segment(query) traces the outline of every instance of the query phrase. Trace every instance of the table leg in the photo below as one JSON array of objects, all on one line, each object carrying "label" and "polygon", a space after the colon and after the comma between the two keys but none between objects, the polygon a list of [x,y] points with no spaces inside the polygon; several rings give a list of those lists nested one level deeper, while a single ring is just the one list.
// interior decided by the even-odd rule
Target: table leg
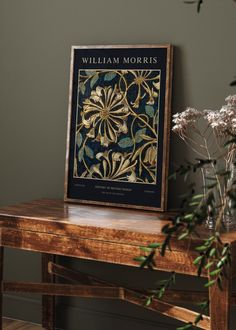
[{"label": "table leg", "polygon": [[[51,295],[43,295],[42,298],[42,326],[47,330],[54,330],[55,322],[55,297]],[[42,253],[42,282],[51,283],[55,283],[55,276],[48,273],[48,263],[51,262],[55,262],[55,255]]]},{"label": "table leg", "polygon": [[217,284],[216,284],[209,288],[210,310],[210,318],[211,330],[229,330],[230,312],[231,289],[231,284],[232,280],[230,275],[229,274],[228,278],[223,277],[222,281],[222,286],[223,290],[220,289]]},{"label": "table leg", "polygon": [[2,316],[3,300],[3,272],[4,256],[4,247],[1,246],[0,249],[0,278],[1,282],[0,287],[0,330],[4,329],[2,327],[2,320],[3,314]]}]

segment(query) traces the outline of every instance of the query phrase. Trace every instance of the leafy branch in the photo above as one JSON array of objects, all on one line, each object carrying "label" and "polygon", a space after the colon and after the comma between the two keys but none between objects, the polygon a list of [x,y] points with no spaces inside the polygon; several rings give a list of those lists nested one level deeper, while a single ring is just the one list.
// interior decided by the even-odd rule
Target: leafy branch
[{"label": "leafy branch", "polygon": [[[135,258],[142,268],[152,269],[157,268],[156,261],[156,253],[164,257],[167,249],[171,251],[171,242],[173,238],[179,240],[191,240],[193,235],[201,238],[199,230],[209,216],[222,220],[221,218],[225,209],[225,205],[217,205],[215,198],[215,190],[218,184],[214,177],[210,177],[209,184],[204,186],[204,194],[200,194],[196,192],[195,184],[190,184],[187,193],[181,196],[182,200],[181,210],[169,223],[162,227],[162,231],[164,238],[163,242],[153,243],[146,246],[140,247],[141,255]],[[203,285],[207,288],[217,284],[221,290],[223,278],[228,276],[228,268],[231,264],[231,260],[230,245],[221,241],[220,232],[224,229],[222,225],[222,221],[218,221],[214,230],[209,233],[209,237],[202,239],[201,244],[194,249],[199,253],[193,262],[197,269],[197,274],[200,278],[203,272],[208,272],[209,276],[208,281]],[[177,169],[170,177],[170,179],[176,179],[177,175],[183,176],[185,180],[191,172],[196,173],[201,170],[210,165],[217,166],[218,159],[197,159],[194,163],[188,162]],[[157,289],[153,290],[147,300],[146,304],[150,305],[154,298],[161,299],[169,288],[175,284],[175,272],[172,272],[168,278],[158,282]],[[236,191],[235,186],[236,182],[235,182],[225,191],[224,201],[229,198],[236,203]],[[184,330],[194,328],[203,318],[203,314],[199,312],[194,322],[188,323],[184,326],[177,329]],[[229,180],[230,172],[222,169],[216,170],[215,174],[223,181]],[[199,306],[204,313],[209,305],[209,300],[201,302]],[[235,135],[231,140],[227,142],[227,147],[231,145],[234,146],[235,140]]]},{"label": "leafy branch", "polygon": [[[196,5],[197,7],[197,12],[200,13],[200,12],[205,1],[206,0],[185,0],[184,2],[185,4]],[[234,87],[235,85],[236,87],[236,79],[234,80],[230,83],[230,86]],[[235,2],[236,2],[236,0],[232,0]]]},{"label": "leafy branch", "polygon": [[187,0],[185,1],[184,2],[184,3],[189,4],[197,4],[197,12],[199,13],[204,2],[203,0]]},{"label": "leafy branch", "polygon": [[[205,1],[206,0],[185,0],[184,3],[189,4],[196,4],[197,6],[197,10],[198,14],[200,12],[203,5]],[[232,0],[235,2],[236,2],[236,0]]]}]

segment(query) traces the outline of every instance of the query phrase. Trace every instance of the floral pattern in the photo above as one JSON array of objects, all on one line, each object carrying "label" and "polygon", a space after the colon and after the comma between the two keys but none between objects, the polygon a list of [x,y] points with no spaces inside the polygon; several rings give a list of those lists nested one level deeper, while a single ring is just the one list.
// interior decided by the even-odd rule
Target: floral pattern
[{"label": "floral pattern", "polygon": [[137,183],[156,184],[157,170],[157,148],[158,138],[159,104],[160,84],[161,74],[160,70],[79,70],[79,78],[78,101],[76,135],[76,146],[74,156],[74,177],[81,178],[120,181],[124,181],[132,183]]},{"label": "floral pattern", "polygon": [[126,134],[128,130],[126,122],[126,119],[129,114],[129,110],[126,104],[125,106],[123,95],[110,87],[103,88],[99,86],[91,92],[91,96],[83,102],[83,110],[81,114],[82,118],[82,122],[84,126],[90,130],[86,135],[91,138],[96,138],[102,144],[100,145],[108,147],[111,142],[116,143],[118,135],[122,132]]}]

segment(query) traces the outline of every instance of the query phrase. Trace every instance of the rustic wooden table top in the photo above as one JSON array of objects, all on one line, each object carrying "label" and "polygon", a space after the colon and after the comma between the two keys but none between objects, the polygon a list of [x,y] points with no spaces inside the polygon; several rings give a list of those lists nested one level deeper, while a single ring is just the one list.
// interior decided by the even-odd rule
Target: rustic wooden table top
[{"label": "rustic wooden table top", "polygon": [[[90,205],[82,205],[66,203],[61,200],[42,199],[24,203],[18,204],[14,206],[4,207],[0,209],[0,224],[2,232],[2,245],[7,246],[14,247],[36,251],[51,253],[109,262],[130,265],[137,265],[132,259],[140,253],[139,247],[150,243],[163,241],[164,236],[161,230],[163,226],[169,222],[174,213],[168,212],[163,213]],[[196,274],[196,268],[191,264],[197,253],[193,248],[200,243],[199,237],[193,237],[190,241],[183,241],[173,240],[172,247],[173,251],[166,254],[165,258],[159,258],[159,269],[165,270],[169,270],[175,266],[175,271],[183,273]],[[236,231],[222,234],[222,240],[236,246]],[[209,233],[205,227],[201,232],[203,236]]]}]

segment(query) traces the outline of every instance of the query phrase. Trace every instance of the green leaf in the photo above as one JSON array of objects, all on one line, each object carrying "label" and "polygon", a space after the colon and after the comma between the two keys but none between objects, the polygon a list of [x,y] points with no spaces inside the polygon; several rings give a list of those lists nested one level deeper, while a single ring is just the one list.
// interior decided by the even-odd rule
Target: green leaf
[{"label": "green leaf", "polygon": [[116,76],[117,74],[114,72],[109,72],[105,74],[104,79],[105,81],[109,81],[113,80]]},{"label": "green leaf", "polygon": [[176,330],[186,330],[192,328],[193,324],[191,323],[189,323],[184,326],[176,328]]},{"label": "green leaf", "polygon": [[165,292],[165,287],[163,287],[165,286],[161,287],[158,294],[158,298],[161,299],[163,296]]},{"label": "green leaf", "polygon": [[210,268],[214,263],[213,260],[212,262],[208,262],[206,266],[205,267],[206,270]]},{"label": "green leaf", "polygon": [[204,197],[204,194],[196,194],[198,195],[194,195],[192,198],[192,200],[201,199]]},{"label": "green leaf", "polygon": [[222,256],[224,256],[228,251],[228,245],[227,245],[223,248],[222,252]]},{"label": "green leaf", "polygon": [[140,246],[140,250],[146,252],[150,252],[153,250],[151,248],[143,246]]},{"label": "green leaf", "polygon": [[79,90],[83,95],[85,92],[86,88],[84,83],[80,82],[79,85]]},{"label": "green leaf", "polygon": [[94,153],[92,149],[90,147],[86,146],[85,147],[85,152],[88,157],[92,159],[94,158]]},{"label": "green leaf", "polygon": [[194,265],[200,264],[199,263],[203,257],[204,256],[198,256],[193,262]]},{"label": "green leaf", "polygon": [[82,143],[82,135],[79,131],[79,133],[77,133],[77,146],[80,147]]},{"label": "green leaf", "polygon": [[194,216],[194,214],[192,213],[190,214],[188,214],[184,216],[184,219],[187,220],[192,220]]},{"label": "green leaf", "polygon": [[203,286],[207,288],[213,286],[215,284],[215,280],[210,280],[212,281],[209,281]]},{"label": "green leaf", "polygon": [[146,302],[145,305],[148,306],[152,303],[153,297],[151,296],[150,298],[149,296]]},{"label": "green leaf", "polygon": [[199,252],[207,250],[208,247],[204,245],[200,246],[199,246],[194,249],[197,251],[201,251]]},{"label": "green leaf", "polygon": [[215,235],[211,236],[207,239],[206,240],[211,242],[215,240],[215,236],[213,236]]},{"label": "green leaf", "polygon": [[197,273],[198,277],[200,277],[202,272],[202,268],[204,267],[206,262],[206,258],[204,254],[203,257],[204,258],[202,258],[198,267]]},{"label": "green leaf", "polygon": [[206,312],[208,312],[209,306],[209,300],[208,300],[195,304],[201,308],[201,310],[202,310]]},{"label": "green leaf", "polygon": [[91,76],[95,74],[95,71],[91,70],[85,70],[85,72],[87,76]]},{"label": "green leaf", "polygon": [[132,260],[139,262],[141,262],[146,261],[146,257],[144,256],[138,256],[140,257],[136,257]]},{"label": "green leaf", "polygon": [[216,251],[215,247],[214,249],[213,247],[210,251],[209,256],[211,257],[215,255]]},{"label": "green leaf", "polygon": [[126,138],[124,138],[119,141],[118,144],[121,148],[127,148],[132,146],[133,145],[133,141],[128,137]]},{"label": "green leaf", "polygon": [[215,270],[214,270],[211,272],[210,273],[211,276],[214,276],[219,274],[222,270],[221,269],[217,269]]},{"label": "green leaf", "polygon": [[92,89],[98,80],[98,78],[99,78],[97,74],[95,75],[94,76],[91,80],[90,83],[91,90]]},{"label": "green leaf", "polygon": [[152,243],[147,246],[150,248],[155,248],[153,249],[160,247],[161,245],[161,243]]},{"label": "green leaf", "polygon": [[220,260],[217,264],[217,268],[221,268],[224,264],[227,259],[227,255],[222,258]]},{"label": "green leaf", "polygon": [[199,202],[193,202],[188,205],[190,206],[194,206],[199,205]]},{"label": "green leaf", "polygon": [[135,135],[135,139],[136,143],[138,143],[142,141],[143,139],[142,135],[146,133],[146,128],[144,128],[139,130],[138,130]]},{"label": "green leaf", "polygon": [[181,240],[186,238],[189,234],[189,232],[186,232],[184,233],[179,236],[178,235],[178,240]]},{"label": "green leaf", "polygon": [[153,141],[153,138],[147,135],[143,134],[142,133],[142,138],[145,140],[149,141]]},{"label": "green leaf", "polygon": [[203,320],[202,314],[198,314],[195,319],[194,322],[195,326],[196,325],[202,320]]},{"label": "green leaf", "polygon": [[78,161],[81,162],[84,156],[84,148],[82,148],[79,150],[78,157]]},{"label": "green leaf", "polygon": [[155,111],[154,107],[150,105],[146,105],[145,107],[145,111],[149,117],[153,118],[155,113]]}]

